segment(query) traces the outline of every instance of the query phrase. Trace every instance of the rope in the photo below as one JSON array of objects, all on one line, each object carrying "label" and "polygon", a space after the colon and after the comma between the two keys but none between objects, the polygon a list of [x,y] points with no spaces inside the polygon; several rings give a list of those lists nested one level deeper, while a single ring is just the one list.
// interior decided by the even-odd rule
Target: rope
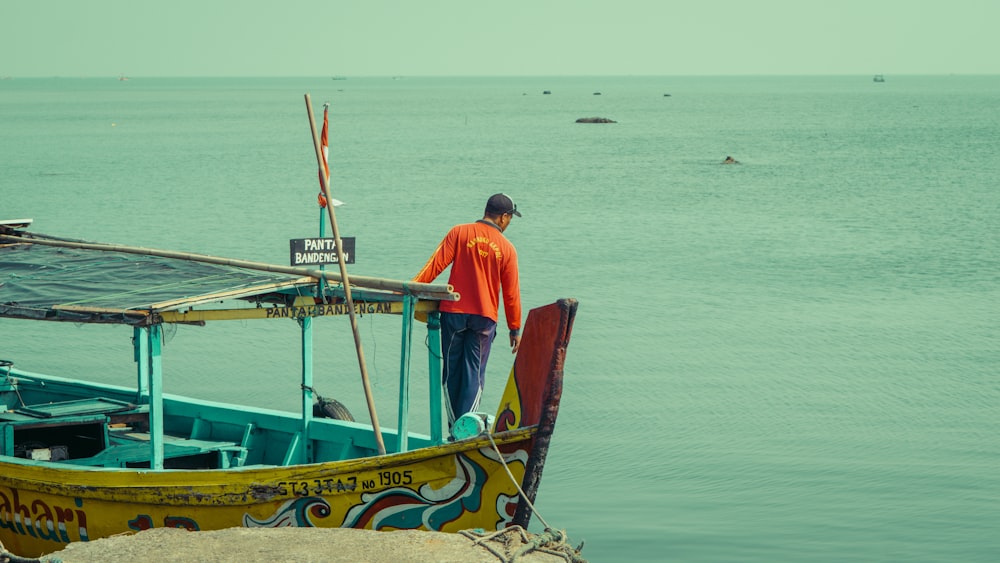
[{"label": "rope", "polygon": [[16,555],[6,550],[1,541],[0,544],[0,563],[41,563],[41,560],[36,558],[27,558]]},{"label": "rope", "polygon": [[564,531],[552,530],[547,530],[541,534],[533,536],[521,527],[515,525],[487,535],[483,529],[471,530],[463,530],[458,533],[473,541],[473,545],[481,546],[487,549],[503,563],[515,563],[521,558],[535,551],[558,557],[570,563],[588,563],[579,555],[583,545],[575,549],[567,544],[567,537]]},{"label": "rope", "polygon": [[21,407],[25,407],[26,405],[24,401],[19,392],[19,382],[16,378],[12,378],[8,377],[7,379],[11,384],[20,403]]},{"label": "rope", "polygon": [[522,498],[527,504],[532,511],[539,519],[547,531],[550,527],[550,526],[536,509],[530,500],[524,492],[510,470],[506,461],[494,441],[491,433],[487,431],[484,433],[488,438],[492,447],[498,456],[506,472],[517,489]]},{"label": "rope", "polygon": [[[13,362],[6,360],[0,360],[0,367],[6,368],[6,373],[3,374],[8,383],[14,391],[20,403],[21,408],[26,406],[26,405],[19,391],[19,385],[20,381],[19,378],[11,377],[11,369],[13,366]],[[2,543],[0,543],[0,550],[4,549]]]},{"label": "rope", "polygon": [[[5,376],[5,378],[8,382],[14,391],[20,403],[21,408],[27,406],[20,394],[19,389],[19,380],[10,376],[9,370]],[[2,544],[0,544],[0,549],[2,549]]]},{"label": "rope", "polygon": [[[484,547],[504,563],[514,563],[521,557],[535,551],[557,556],[570,563],[587,563],[580,555],[583,543],[574,549],[568,543],[568,537],[565,531],[552,529],[527,497],[520,485],[510,470],[506,461],[496,444],[489,430],[483,432],[487,437],[511,481],[517,489],[519,493],[545,528],[543,533],[533,536],[521,527],[517,525],[486,535],[484,530],[465,530],[458,532],[468,538],[474,540],[474,544]],[[507,554],[516,538],[507,537],[515,532],[520,535],[520,546],[509,558]],[[502,552],[486,542],[500,538],[506,549]]]},{"label": "rope", "polygon": [[438,360],[442,360],[443,356],[437,351],[431,348],[429,341],[429,336],[425,336],[424,341],[424,345],[428,352],[434,359]]}]

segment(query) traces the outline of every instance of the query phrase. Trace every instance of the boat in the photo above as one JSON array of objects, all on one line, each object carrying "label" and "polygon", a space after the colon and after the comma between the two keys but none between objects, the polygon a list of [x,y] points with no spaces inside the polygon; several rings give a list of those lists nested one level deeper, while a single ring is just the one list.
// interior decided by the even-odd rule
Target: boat
[{"label": "boat", "polygon": [[873,77],[873,82],[880,83],[885,82],[884,76],[882,74],[878,74]]},{"label": "boat", "polygon": [[[414,326],[426,323],[427,336],[417,349],[440,347],[438,303],[460,298],[450,286],[351,275],[347,280],[332,271],[58,237],[34,232],[29,219],[0,222],[0,316],[5,323],[70,322],[82,328],[111,324],[123,327],[123,352],[133,356],[136,370],[95,376],[82,373],[45,374],[32,371],[32,358],[19,358],[17,349],[0,343],[0,543],[21,557],[37,557],[63,549],[68,544],[160,527],[211,530],[239,527],[334,527],[379,530],[501,530],[530,523],[562,396],[564,361],[578,302],[566,297],[528,312],[520,346],[496,411],[465,414],[449,430],[442,421],[441,365],[437,354],[428,354],[429,391],[421,391],[429,413],[425,433],[411,428],[410,369]],[[165,393],[162,386],[172,375],[164,360],[163,333],[173,325],[202,325],[227,321],[270,323],[269,329],[301,332],[301,372],[284,385],[301,409],[291,412]],[[334,361],[313,344],[315,325],[353,312],[402,323],[396,428],[382,427],[369,400],[370,420],[356,421],[346,408],[316,409],[338,401],[320,398],[315,388],[313,363]],[[255,366],[232,368],[240,383]]]}]

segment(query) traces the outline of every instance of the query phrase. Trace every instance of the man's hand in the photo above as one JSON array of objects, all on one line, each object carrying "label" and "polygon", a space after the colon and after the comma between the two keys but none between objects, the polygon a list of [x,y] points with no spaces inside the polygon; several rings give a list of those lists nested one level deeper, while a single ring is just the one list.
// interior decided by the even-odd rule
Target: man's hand
[{"label": "man's hand", "polygon": [[519,348],[521,338],[520,334],[513,335],[513,333],[510,337],[510,344],[512,348],[512,354],[516,354]]}]

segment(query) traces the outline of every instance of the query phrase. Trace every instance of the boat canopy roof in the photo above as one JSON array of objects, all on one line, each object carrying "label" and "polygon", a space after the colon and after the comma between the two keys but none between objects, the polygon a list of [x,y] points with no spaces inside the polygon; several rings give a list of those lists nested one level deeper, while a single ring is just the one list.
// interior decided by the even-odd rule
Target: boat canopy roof
[{"label": "boat canopy roof", "polygon": [[[218,319],[279,318],[347,314],[343,304],[344,289],[338,273],[168,251],[94,243],[0,228],[0,317],[85,323],[107,323],[143,326],[162,322],[197,323]],[[404,296],[418,298],[424,311],[436,308],[437,301],[459,299],[449,286],[349,276],[355,308],[366,307],[365,312],[400,313]]]}]

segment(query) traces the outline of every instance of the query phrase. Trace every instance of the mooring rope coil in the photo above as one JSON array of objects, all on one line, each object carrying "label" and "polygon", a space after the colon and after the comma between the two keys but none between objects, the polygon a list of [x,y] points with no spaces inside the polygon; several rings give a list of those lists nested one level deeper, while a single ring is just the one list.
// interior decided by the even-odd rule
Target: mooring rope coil
[{"label": "mooring rope coil", "polygon": [[[533,536],[517,524],[510,527],[488,534],[482,529],[460,531],[459,533],[472,540],[473,544],[484,547],[504,563],[515,563],[521,558],[535,551],[558,557],[569,563],[588,563],[580,555],[581,546],[575,549],[566,543],[566,532],[547,529],[545,533]],[[521,546],[513,553],[508,555],[516,539]],[[500,549],[488,542],[494,541],[503,545],[504,549]],[[520,538],[512,538],[517,534]]]}]

